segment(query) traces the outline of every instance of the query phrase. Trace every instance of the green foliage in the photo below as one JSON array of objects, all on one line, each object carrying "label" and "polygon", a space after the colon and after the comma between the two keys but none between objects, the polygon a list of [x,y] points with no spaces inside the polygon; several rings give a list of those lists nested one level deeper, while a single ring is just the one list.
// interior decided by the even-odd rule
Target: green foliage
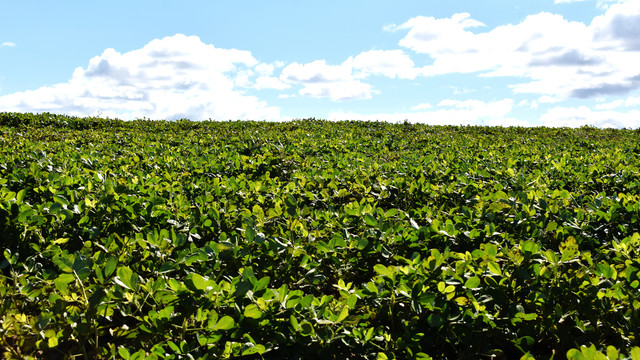
[{"label": "green foliage", "polygon": [[457,127],[361,122],[329,122],[312,119],[281,123],[247,122],[132,121],[39,114],[0,113],[0,350],[7,359],[35,358],[138,359],[288,358],[357,359],[502,358],[639,359],[640,299],[640,148],[637,133],[629,130]]}]

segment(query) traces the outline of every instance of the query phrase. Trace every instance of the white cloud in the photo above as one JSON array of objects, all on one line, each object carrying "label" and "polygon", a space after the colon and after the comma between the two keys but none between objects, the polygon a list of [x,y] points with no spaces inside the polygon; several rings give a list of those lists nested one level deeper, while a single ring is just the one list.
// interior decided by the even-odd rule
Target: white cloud
[{"label": "white cloud", "polygon": [[255,80],[255,84],[253,87],[256,89],[271,89],[282,90],[290,88],[290,85],[283,82],[277,77],[267,76],[260,76]]},{"label": "white cloud", "polygon": [[384,76],[389,78],[414,79],[423,71],[416,67],[410,57],[401,50],[370,50],[348,58],[340,64],[336,65],[327,64],[325,60],[318,60],[308,63],[302,64],[295,62],[288,65],[281,71],[280,80],[289,84],[300,84],[304,87],[299,91],[300,95],[321,98],[328,98],[334,101],[340,101],[360,99],[368,99],[378,92],[369,84],[362,81],[372,76]]},{"label": "white cloud", "polygon": [[292,83],[308,84],[341,82],[352,79],[352,70],[350,66],[344,64],[340,65],[328,65],[325,60],[317,60],[310,63],[302,64],[295,62],[286,66],[282,71],[280,78],[284,81]]},{"label": "white cloud", "polygon": [[433,107],[434,106],[429,103],[422,103],[412,107],[411,106],[411,110],[417,111],[421,110],[425,110],[433,108]]},{"label": "white cloud", "polygon": [[599,111],[601,110],[593,110],[585,106],[578,107],[555,107],[549,110],[540,117],[540,119],[544,126],[555,127],[579,127],[587,125],[604,128],[636,128],[640,127],[640,110],[635,110],[624,112],[609,110]]},{"label": "white cloud", "polygon": [[15,47],[17,44],[13,42],[7,41],[6,42],[2,42],[0,45],[0,47]]},{"label": "white cloud", "polygon": [[[422,123],[434,125],[501,125],[505,126],[522,125],[526,123],[505,116],[510,113],[513,107],[513,99],[507,99],[491,102],[485,102],[477,100],[455,100],[448,99],[441,101],[437,106],[430,108],[424,105],[425,111],[364,114],[352,112],[334,111],[329,113],[328,120],[380,120],[396,122],[401,122],[405,120],[412,122]],[[423,104],[415,106],[414,109],[419,109]]]},{"label": "white cloud", "polygon": [[414,63],[408,55],[401,50],[372,50],[363,52],[353,58],[348,59],[347,62],[351,62],[351,65],[356,72],[356,77],[363,78],[373,75],[380,75],[392,78],[413,79],[419,74],[420,70],[416,68]]},{"label": "white cloud", "polygon": [[[281,116],[279,110],[254,96],[245,95],[237,86],[249,87],[255,86],[251,80],[254,72],[263,73],[268,70],[253,57],[250,52],[233,49],[222,49],[203,43],[198,37],[179,35],[153,40],[142,48],[121,54],[113,49],[106,49],[102,55],[92,58],[86,68],[77,68],[68,82],[0,97],[0,107],[8,111],[37,112],[48,111],[80,116],[97,114],[128,119],[145,116],[150,118],[171,119],[186,117],[193,120],[212,119],[277,119]],[[277,86],[275,82],[262,79],[259,86]]]},{"label": "white cloud", "polygon": [[483,77],[509,76],[526,79],[509,87],[516,93],[533,93],[562,99],[567,97],[586,98],[609,95],[622,95],[640,87],[640,71],[636,64],[640,63],[640,7],[640,1],[634,0],[611,5],[603,15],[594,18],[590,24],[567,20],[560,15],[544,12],[528,16],[520,23],[499,26],[487,31],[483,23],[470,17],[468,13],[454,14],[451,18],[415,17],[400,25],[385,26],[386,31],[407,31],[406,35],[399,41],[399,45],[419,53],[429,55],[434,62],[421,68],[420,74],[428,76],[457,73],[475,73]]},{"label": "white cloud", "polygon": [[625,106],[635,106],[640,105],[640,97],[628,97],[625,102]]},{"label": "white cloud", "polygon": [[263,76],[271,76],[273,73],[275,69],[275,65],[273,64],[262,63],[256,66],[255,66],[254,70],[259,74]]},{"label": "white cloud", "polygon": [[473,89],[470,89],[466,87],[458,88],[460,87],[454,86],[445,86],[448,88],[452,89],[454,95],[461,95],[475,92],[477,90]]},{"label": "white cloud", "polygon": [[595,105],[595,109],[598,110],[612,110],[621,106],[624,104],[624,100],[620,99],[614,101],[606,103],[600,104]]},{"label": "white cloud", "polygon": [[328,98],[334,101],[341,101],[371,98],[374,91],[370,85],[354,78],[351,61],[346,61],[339,65],[329,65],[323,60],[317,60],[310,63],[300,64],[295,62],[286,66],[282,71],[280,78],[283,81],[290,84],[301,84],[305,86],[299,91],[299,95],[317,98]]},{"label": "white cloud", "polygon": [[561,101],[561,99],[559,98],[546,95],[539,97],[537,101],[540,103],[556,103]]},{"label": "white cloud", "polygon": [[520,107],[528,107],[531,109],[538,109],[539,105],[537,101],[535,100],[521,100],[517,105]]},{"label": "white cloud", "polygon": [[318,98],[329,98],[334,101],[343,101],[361,99],[368,99],[372,97],[372,93],[375,93],[370,84],[364,83],[358,80],[347,80],[343,81],[329,82],[324,83],[322,82],[306,84],[304,88],[299,91],[300,95]]},{"label": "white cloud", "polygon": [[485,26],[484,24],[476,20],[471,19],[469,13],[457,13],[450,18],[438,19],[431,17],[420,16],[413,18],[401,25],[397,26],[386,27],[386,29],[392,31],[409,30],[407,35],[399,42],[400,45],[421,53],[435,54],[450,53],[465,53],[468,49],[468,45],[473,42],[474,34],[465,29]]}]

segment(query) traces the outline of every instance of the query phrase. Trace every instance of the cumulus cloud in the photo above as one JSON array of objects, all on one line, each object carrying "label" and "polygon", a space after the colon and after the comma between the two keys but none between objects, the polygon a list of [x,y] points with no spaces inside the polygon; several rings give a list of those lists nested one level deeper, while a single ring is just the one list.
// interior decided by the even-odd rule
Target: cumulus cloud
[{"label": "cumulus cloud", "polygon": [[431,17],[420,16],[412,18],[403,24],[396,26],[388,26],[384,29],[388,31],[395,31],[408,30],[407,36],[400,40],[399,45],[409,48],[417,52],[431,54],[454,53],[465,53],[469,51],[469,45],[471,45],[474,39],[474,34],[466,29],[486,26],[481,22],[470,18],[470,13],[458,13],[449,18],[438,19]]},{"label": "cumulus cloud", "polygon": [[8,41],[0,43],[0,47],[15,47],[16,45],[16,43]]},{"label": "cumulus cloud", "polygon": [[329,98],[334,101],[342,101],[362,99],[368,99],[372,97],[373,90],[371,85],[357,80],[348,80],[348,81],[306,84],[304,88],[299,91],[300,95],[318,98]]},{"label": "cumulus cloud", "polygon": [[592,109],[584,105],[579,107],[554,107],[543,114],[540,119],[544,126],[555,127],[579,127],[587,125],[604,128],[636,128],[640,127],[640,110],[622,111]]},{"label": "cumulus cloud", "polygon": [[380,75],[390,78],[413,79],[419,74],[421,70],[415,67],[413,60],[405,53],[401,50],[372,50],[363,52],[353,58],[349,58],[346,62],[350,62],[358,78],[365,78],[371,75]]},{"label": "cumulus cloud", "polygon": [[310,63],[302,64],[295,62],[285,67],[282,72],[280,78],[285,81],[295,83],[305,84],[324,83],[328,83],[344,81],[352,78],[351,69],[349,66],[341,65],[328,65],[325,60],[317,60]]},{"label": "cumulus cloud", "polygon": [[354,78],[352,66],[347,62],[337,65],[328,65],[325,60],[317,60],[310,63],[302,64],[295,62],[288,65],[281,72],[280,79],[286,83],[291,84],[302,84],[303,88],[299,91],[299,95],[317,98],[328,98],[334,101],[342,101],[360,99],[367,99],[372,97],[372,86]]},{"label": "cumulus cloud", "polygon": [[512,84],[510,89],[517,93],[530,93],[561,98],[587,98],[609,95],[624,95],[640,87],[640,70],[636,67],[640,59],[640,1],[629,1],[613,4],[600,16],[595,17],[590,24],[567,20],[560,15],[544,12],[528,16],[521,23],[504,25],[489,29],[481,22],[472,18],[468,13],[454,14],[451,18],[415,17],[400,25],[385,26],[386,31],[406,31],[406,35],[399,41],[399,45],[418,53],[429,55],[434,61],[420,69],[420,75],[431,76],[458,73],[476,74],[483,77],[505,76],[523,78],[524,82]]},{"label": "cumulus cloud", "polygon": [[561,99],[559,98],[546,95],[539,97],[538,100],[539,103],[556,103],[561,101]]},{"label": "cumulus cloud", "polygon": [[416,105],[412,107],[411,106],[411,110],[417,111],[421,110],[425,110],[433,108],[433,107],[434,106],[429,103],[423,103]]},{"label": "cumulus cloud", "polygon": [[426,104],[419,104],[412,108],[415,110],[426,110],[422,111],[387,113],[364,114],[352,112],[334,111],[328,114],[328,120],[381,120],[397,122],[407,121],[435,125],[488,125],[517,126],[524,125],[527,123],[507,117],[513,107],[513,99],[507,99],[491,102],[486,102],[474,99],[468,100],[460,100],[446,99],[434,106],[430,106]]},{"label": "cumulus cloud", "polygon": [[640,105],[640,97],[635,97],[631,96],[633,97],[628,97],[625,102],[625,106],[635,106]]},{"label": "cumulus cloud", "polygon": [[625,101],[621,99],[620,99],[606,103],[601,104],[597,104],[595,107],[596,110],[612,110],[619,107],[623,105]]},{"label": "cumulus cloud", "polygon": [[288,84],[298,84],[304,87],[299,91],[299,95],[319,98],[328,98],[334,101],[340,101],[362,99],[368,99],[379,92],[368,83],[363,81],[373,76],[382,76],[394,79],[414,79],[423,72],[421,68],[417,68],[409,56],[401,50],[370,50],[348,58],[340,64],[334,65],[327,64],[325,60],[318,60],[308,63],[302,64],[294,62],[286,66],[281,72],[280,80]]},{"label": "cumulus cloud", "polygon": [[261,76],[255,79],[254,88],[260,90],[265,89],[269,89],[282,90],[290,88],[290,85],[283,82],[277,77],[267,76]]},{"label": "cumulus cloud", "polygon": [[[259,63],[249,52],[235,49],[222,49],[203,43],[198,37],[179,34],[174,36],[153,40],[142,48],[124,53],[120,53],[113,49],[107,49],[102,54],[91,59],[86,68],[77,68],[68,82],[0,97],[0,107],[9,111],[34,112],[58,112],[80,116],[97,114],[128,119],[142,117],[165,119],[189,118],[195,120],[212,119],[278,119],[280,115],[279,109],[243,92],[242,87],[282,88],[283,84],[267,76],[271,65]],[[256,73],[265,74],[257,83],[249,79]]]},{"label": "cumulus cloud", "polygon": [[602,15],[594,18],[591,25],[595,42],[600,49],[607,50],[636,51],[640,50],[640,40],[638,36],[640,32],[640,2],[636,1],[630,1],[625,3],[613,5]]}]

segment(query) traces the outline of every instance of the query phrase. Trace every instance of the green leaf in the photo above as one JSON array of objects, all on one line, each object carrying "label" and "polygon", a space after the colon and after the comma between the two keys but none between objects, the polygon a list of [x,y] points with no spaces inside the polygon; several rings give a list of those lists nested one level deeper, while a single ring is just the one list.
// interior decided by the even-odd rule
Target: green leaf
[{"label": "green leaf", "polygon": [[295,315],[291,315],[289,319],[290,319],[291,326],[292,326],[295,331],[299,331],[299,324],[297,320],[294,316]]},{"label": "green leaf", "polygon": [[341,310],[337,318],[336,317],[336,322],[340,322],[344,320],[348,315],[348,306],[344,305],[343,305]]},{"label": "green leaf", "polygon": [[508,200],[509,198],[507,194],[505,192],[501,191],[498,191],[494,193],[494,197],[496,200],[500,200],[500,199],[504,200]]},{"label": "green leaf", "polygon": [[244,308],[244,316],[250,318],[257,319],[262,318],[263,314],[260,310],[256,304],[251,304]]},{"label": "green leaf", "polygon": [[123,266],[118,268],[116,278],[114,279],[116,283],[128,289],[133,290],[134,290],[134,286],[132,280],[132,279],[134,275],[132,271],[129,267]]},{"label": "green leaf", "polygon": [[371,292],[377,294],[378,294],[379,291],[375,283],[371,282],[369,282],[365,284],[366,289]]},{"label": "green leaf", "polygon": [[58,346],[58,337],[54,336],[47,338],[47,344],[49,348],[53,348],[57,346]]},{"label": "green leaf", "polygon": [[515,315],[518,318],[520,318],[526,321],[529,321],[537,319],[538,315],[535,313],[526,313],[520,312]]},{"label": "green leaf", "polygon": [[372,216],[368,214],[366,214],[365,217],[365,223],[369,226],[373,227],[377,227],[378,225],[378,223],[376,219]]},{"label": "green leaf", "polygon": [[55,240],[54,239],[53,243],[59,245],[67,243],[69,240],[69,238],[59,238]]},{"label": "green leaf", "polygon": [[310,322],[306,321],[304,321],[300,323],[300,326],[301,334],[305,336],[313,335],[315,332],[313,326]]},{"label": "green leaf", "polygon": [[25,189],[19,190],[16,196],[16,203],[19,205],[23,203],[23,199],[24,199],[26,193]]},{"label": "green leaf", "polygon": [[248,242],[253,242],[255,238],[256,233],[254,227],[250,225],[248,225],[245,230],[245,235],[247,239]]},{"label": "green leaf", "polygon": [[264,212],[261,207],[257,204],[255,205],[254,205],[252,209],[252,213],[256,216],[256,219],[260,221],[264,220],[265,216]]},{"label": "green leaf", "polygon": [[235,323],[234,319],[232,317],[228,316],[222,316],[216,324],[212,330],[228,330],[234,327]]},{"label": "green leaf", "polygon": [[488,270],[494,274],[497,275],[502,275],[502,272],[500,266],[495,262],[489,262],[487,265]]},{"label": "green leaf", "polygon": [[297,206],[297,202],[296,198],[292,195],[291,194],[287,194],[284,200],[287,205],[292,208],[296,208]]},{"label": "green leaf", "polygon": [[174,353],[176,353],[180,354],[181,352],[181,350],[176,343],[168,339],[167,343]]},{"label": "green leaf", "polygon": [[525,242],[521,242],[520,246],[522,251],[525,253],[534,254],[538,252],[539,248],[538,244],[532,241],[523,241]]},{"label": "green leaf", "polygon": [[619,358],[619,353],[617,349],[613,346],[608,346],[606,350],[606,352],[608,359],[610,359],[615,360]]},{"label": "green leaf", "polygon": [[390,277],[393,275],[393,271],[392,271],[385,266],[381,264],[376,264],[374,267],[374,271],[380,275],[383,276]]},{"label": "green leaf", "polygon": [[632,360],[640,360],[640,347],[633,347],[630,351],[630,355]]},{"label": "green leaf", "polygon": [[580,351],[580,350],[574,348],[567,351],[566,356],[568,360],[588,360],[586,359],[585,359]]},{"label": "green leaf", "polygon": [[191,275],[190,273],[191,279],[191,280],[196,289],[200,290],[205,291],[210,287],[214,285],[215,283],[214,281],[207,279],[200,275],[196,273],[192,273]]},{"label": "green leaf", "polygon": [[597,274],[606,278],[609,279],[613,278],[616,274],[615,268],[614,268],[610,265],[606,263],[603,262],[598,264],[596,268],[596,272]]},{"label": "green leaf", "polygon": [[363,250],[369,245],[369,241],[366,238],[362,237],[363,238],[358,238],[358,248],[359,250]]},{"label": "green leaf", "polygon": [[106,263],[104,269],[104,276],[107,277],[111,276],[116,268],[117,264],[117,262],[116,258],[112,256],[111,258],[110,256]]},{"label": "green leaf", "polygon": [[29,208],[21,212],[20,213],[18,216],[18,222],[23,223],[29,222],[27,221],[32,218],[36,213],[33,209]]},{"label": "green leaf", "polygon": [[396,216],[398,213],[398,209],[394,208],[387,210],[385,214],[385,218],[390,218]]},{"label": "green leaf", "polygon": [[140,360],[145,359],[149,360],[151,357],[146,357],[146,354],[144,350],[142,349],[141,349],[136,352],[137,353],[132,354],[130,360]]},{"label": "green leaf", "polygon": [[73,270],[74,260],[72,256],[68,254],[61,254],[53,257],[52,261],[57,265],[60,270],[67,273],[71,273]]},{"label": "green leaf", "polygon": [[128,350],[125,347],[121,346],[118,348],[118,352],[121,357],[126,360],[130,359],[130,354]]},{"label": "green leaf", "polygon": [[54,280],[54,284],[59,291],[64,295],[68,295],[68,284],[74,281],[75,281],[75,276],[72,274],[68,273],[64,273],[60,275]]},{"label": "green leaf", "polygon": [[549,222],[546,228],[546,231],[549,232],[553,232],[558,226],[558,224],[554,221],[550,221],[552,222]]},{"label": "green leaf", "polygon": [[267,349],[263,346],[265,345],[258,344],[257,345],[251,346],[243,351],[242,354],[242,356],[250,355],[255,354],[263,354],[266,350]]},{"label": "green leaf", "polygon": [[468,278],[464,285],[468,288],[471,289],[473,289],[478,288],[481,282],[480,278],[478,276],[475,276]]},{"label": "green leaf", "polygon": [[356,294],[352,294],[347,298],[346,303],[350,310],[351,309],[355,309],[358,297]]}]

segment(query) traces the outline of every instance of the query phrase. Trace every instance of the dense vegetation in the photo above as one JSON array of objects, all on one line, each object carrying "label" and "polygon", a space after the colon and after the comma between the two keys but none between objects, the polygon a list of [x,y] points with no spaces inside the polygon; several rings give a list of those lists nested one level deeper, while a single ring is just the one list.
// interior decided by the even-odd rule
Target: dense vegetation
[{"label": "dense vegetation", "polygon": [[0,242],[3,253],[0,274],[0,350],[6,358],[212,359],[229,357],[330,359],[525,358],[640,359],[640,134],[637,130],[461,127],[447,127],[371,122],[328,122],[313,119],[280,123],[248,122],[132,121],[30,114],[0,113]]}]

